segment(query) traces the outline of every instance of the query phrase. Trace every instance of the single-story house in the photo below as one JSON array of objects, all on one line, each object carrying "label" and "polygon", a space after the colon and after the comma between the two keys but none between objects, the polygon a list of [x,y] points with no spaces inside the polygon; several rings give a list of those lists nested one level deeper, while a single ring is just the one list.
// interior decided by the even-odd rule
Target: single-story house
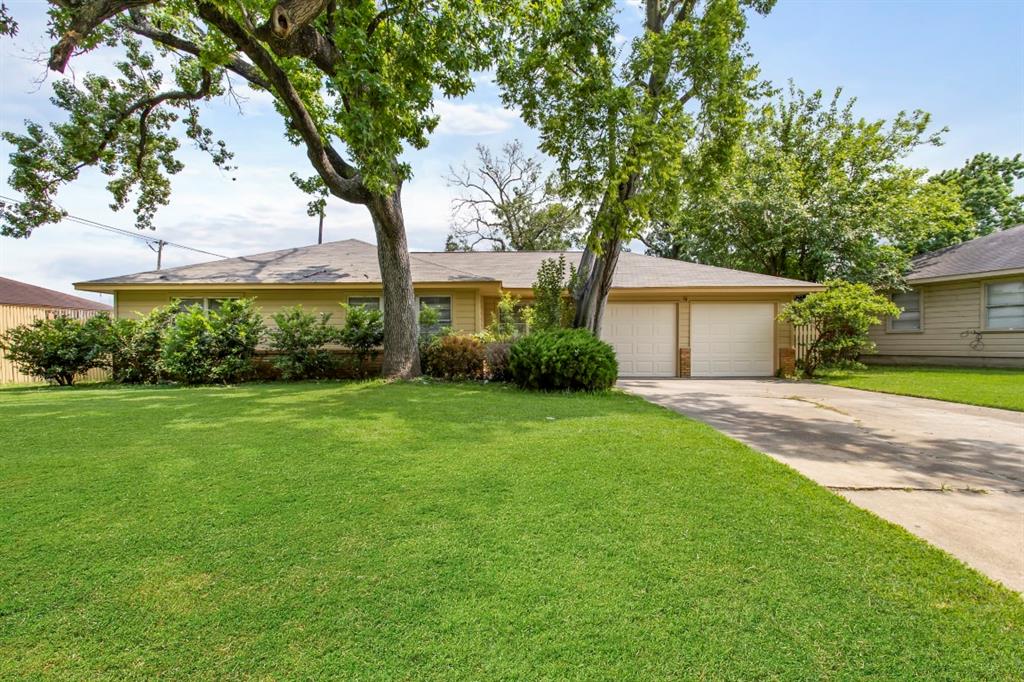
[{"label": "single-story house", "polygon": [[[798,295],[822,288],[813,283],[624,252],[620,257],[603,325],[603,337],[616,348],[622,376],[770,376],[780,369],[790,370],[794,359],[792,326],[776,320],[780,308]],[[75,284],[79,290],[113,293],[116,317],[144,313],[175,298],[213,308],[224,298],[253,296],[266,317],[297,303],[310,311],[332,311],[338,324],[343,320],[339,302],[380,307],[381,279],[375,245],[357,240],[347,240]],[[414,288],[421,304],[437,309],[441,324],[469,333],[481,331],[491,320],[503,291],[529,300],[541,261],[563,255],[568,264],[579,264],[581,252],[480,252],[411,253],[410,257]]]},{"label": "single-story house", "polygon": [[[37,319],[45,319],[62,316],[84,319],[102,312],[111,311],[111,306],[95,301],[11,279],[0,277],[0,335],[14,327],[30,324]],[[0,349],[0,383],[37,383],[40,379],[21,373],[15,365],[5,357],[2,349]],[[105,378],[104,370],[95,369],[86,374],[88,379],[97,380]]]},{"label": "single-story house", "polygon": [[876,354],[864,357],[865,361],[888,364],[928,364],[1005,367],[1024,367],[1024,224],[917,257],[912,261],[912,269],[906,279],[911,289],[892,298],[903,311],[899,316],[873,328],[870,335],[877,346]]}]

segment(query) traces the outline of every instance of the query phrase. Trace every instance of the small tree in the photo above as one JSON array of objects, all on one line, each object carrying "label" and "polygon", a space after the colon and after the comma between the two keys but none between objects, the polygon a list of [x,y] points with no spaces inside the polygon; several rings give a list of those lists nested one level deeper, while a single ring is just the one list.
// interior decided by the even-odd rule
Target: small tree
[{"label": "small tree", "polygon": [[538,270],[537,279],[532,286],[534,297],[533,310],[531,314],[531,324],[536,331],[545,331],[560,328],[569,324],[573,315],[572,303],[566,294],[576,276],[575,269],[570,266],[568,279],[566,275],[566,264],[564,256],[560,256],[556,259],[552,258],[543,260]]},{"label": "small tree", "polygon": [[109,317],[105,314],[99,314],[83,322],[64,316],[48,319],[42,319],[9,330],[0,337],[0,347],[22,372],[65,386],[72,385],[76,375],[97,367],[107,366],[109,360],[108,343]]},{"label": "small tree", "polygon": [[138,319],[125,318],[114,320],[111,325],[109,342],[111,355],[111,366],[114,380],[123,383],[154,383],[160,380],[163,369],[161,365],[161,343],[164,332],[179,311],[177,303],[156,308]]},{"label": "small tree", "polygon": [[826,281],[826,290],[809,294],[803,299],[786,306],[780,315],[780,319],[798,326],[812,325],[819,333],[808,349],[805,358],[799,362],[799,367],[807,377],[813,377],[818,369],[825,367],[860,367],[857,359],[860,354],[873,351],[874,345],[867,334],[871,326],[880,323],[885,316],[896,316],[901,311],[886,297],[877,293],[869,286],[862,283],[851,283],[840,280]]},{"label": "small tree", "polygon": [[328,375],[333,367],[333,355],[324,347],[336,339],[338,331],[330,325],[331,314],[324,312],[318,316],[305,311],[300,304],[273,315],[273,319],[277,327],[269,332],[270,348],[277,353],[272,362],[285,380],[311,378],[318,378]]},{"label": "small tree", "polygon": [[375,310],[360,306],[350,306],[346,304],[341,304],[346,313],[345,323],[338,337],[341,344],[350,350],[355,354],[358,365],[356,371],[361,376],[365,375],[367,363],[375,358],[384,340],[384,331],[383,316],[380,310]]},{"label": "small tree", "polygon": [[480,337],[486,342],[505,342],[514,340],[520,333],[518,325],[523,319],[523,311],[519,308],[522,300],[508,292],[503,292],[498,302],[494,315]]}]

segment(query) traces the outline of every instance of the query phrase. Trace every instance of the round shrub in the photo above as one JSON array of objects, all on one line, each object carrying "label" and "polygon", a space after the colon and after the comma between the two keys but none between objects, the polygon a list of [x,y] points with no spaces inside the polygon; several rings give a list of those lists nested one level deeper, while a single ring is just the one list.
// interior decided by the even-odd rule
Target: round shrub
[{"label": "round shrub", "polygon": [[613,348],[585,329],[561,329],[530,334],[511,345],[509,357],[509,372],[513,381],[523,388],[546,390],[599,391],[609,389],[617,379],[618,367]]},{"label": "round shrub", "polygon": [[484,345],[474,337],[462,335],[446,335],[438,338],[428,345],[423,360],[425,371],[429,376],[450,380],[479,379],[483,377],[486,357]]}]

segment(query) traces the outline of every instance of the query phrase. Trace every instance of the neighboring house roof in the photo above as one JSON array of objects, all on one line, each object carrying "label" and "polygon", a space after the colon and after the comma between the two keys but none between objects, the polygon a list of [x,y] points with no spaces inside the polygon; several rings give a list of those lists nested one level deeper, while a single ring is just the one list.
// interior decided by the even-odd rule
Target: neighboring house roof
[{"label": "neighboring house roof", "polygon": [[0,305],[12,305],[69,309],[92,310],[112,310],[109,305],[72,295],[6,278],[0,277]]},{"label": "neighboring house roof", "polygon": [[1024,224],[1013,227],[946,248],[917,256],[912,260],[910,273],[906,278],[908,282],[939,279],[958,278],[979,274],[1024,270]]},{"label": "neighboring house roof", "polygon": [[[381,280],[375,245],[352,239],[199,264],[85,282],[76,285],[85,288],[124,285],[183,284],[303,284],[358,283],[379,284]],[[437,283],[494,282],[510,289],[528,289],[535,280],[541,261],[564,255],[568,264],[578,265],[582,252],[412,252],[410,258],[413,281],[417,283]],[[808,290],[818,286],[807,282],[625,252],[620,256],[612,287],[624,288],[724,287],[765,287]]]}]

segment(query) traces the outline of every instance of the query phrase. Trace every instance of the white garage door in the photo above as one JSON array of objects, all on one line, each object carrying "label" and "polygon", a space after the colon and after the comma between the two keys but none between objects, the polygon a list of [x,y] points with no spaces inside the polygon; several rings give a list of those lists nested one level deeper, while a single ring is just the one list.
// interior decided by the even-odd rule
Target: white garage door
[{"label": "white garage door", "polygon": [[690,308],[691,342],[691,375],[695,377],[736,376],[769,376],[773,374],[774,318],[774,305],[770,303],[693,303]]},{"label": "white garage door", "polygon": [[602,323],[602,338],[614,347],[619,364],[619,376],[676,376],[676,360],[678,352],[675,303],[609,303],[606,308]]}]

